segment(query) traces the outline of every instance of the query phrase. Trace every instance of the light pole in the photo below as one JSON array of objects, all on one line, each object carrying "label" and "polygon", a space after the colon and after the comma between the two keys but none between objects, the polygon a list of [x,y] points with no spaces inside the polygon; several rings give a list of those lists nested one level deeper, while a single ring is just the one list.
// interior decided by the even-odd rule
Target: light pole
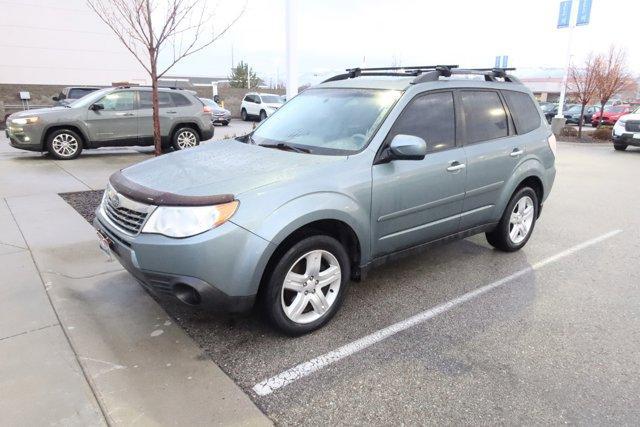
[{"label": "light pole", "polygon": [[296,14],[297,0],[285,0],[285,15],[286,53],[286,72],[287,76],[286,85],[286,95],[288,101],[298,93],[297,64],[295,41],[296,39]]}]

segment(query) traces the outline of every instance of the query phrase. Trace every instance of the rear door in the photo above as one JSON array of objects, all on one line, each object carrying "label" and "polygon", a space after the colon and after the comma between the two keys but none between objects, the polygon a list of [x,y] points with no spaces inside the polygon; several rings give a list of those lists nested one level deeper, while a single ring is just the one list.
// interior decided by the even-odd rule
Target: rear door
[{"label": "rear door", "polygon": [[457,232],[463,200],[466,171],[464,149],[456,145],[456,121],[453,91],[440,91],[417,95],[405,108],[396,121],[385,141],[385,146],[389,144],[395,135],[404,134],[422,137],[427,143],[428,153],[423,160],[398,160],[372,166],[372,239],[374,256],[379,256],[428,242]]},{"label": "rear door", "polygon": [[[139,90],[140,101],[138,113],[139,145],[149,145],[153,144],[153,121],[152,98],[152,92],[147,90]],[[172,125],[173,119],[178,113],[174,106],[170,93],[162,91],[158,92],[159,111],[161,134],[163,136],[168,136]]]},{"label": "rear door", "polygon": [[462,230],[489,223],[496,219],[495,206],[506,184],[526,150],[526,145],[524,139],[516,135],[514,123],[506,104],[499,91],[495,90],[466,89],[457,91],[462,122],[462,134],[467,162],[467,177],[462,215],[460,225]]},{"label": "rear door", "polygon": [[87,113],[87,126],[92,142],[108,145],[126,145],[135,144],[138,132],[137,109],[136,93],[132,90],[120,90],[109,93],[94,103],[103,105],[103,109],[97,110],[89,109]]}]

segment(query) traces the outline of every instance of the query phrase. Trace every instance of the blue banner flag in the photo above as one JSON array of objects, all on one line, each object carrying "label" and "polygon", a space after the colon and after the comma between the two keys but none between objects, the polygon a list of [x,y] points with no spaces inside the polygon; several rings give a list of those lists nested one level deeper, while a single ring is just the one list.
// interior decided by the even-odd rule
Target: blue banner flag
[{"label": "blue banner flag", "polygon": [[501,63],[501,56],[496,56],[495,59],[494,67],[497,68],[499,68]]},{"label": "blue banner flag", "polygon": [[557,28],[565,28],[569,26],[572,6],[572,0],[566,0],[560,2],[560,6],[558,19]]},{"label": "blue banner flag", "polygon": [[508,64],[508,56],[504,55],[506,56],[502,56],[502,68],[507,68]]},{"label": "blue banner flag", "polygon": [[590,14],[591,10],[592,0],[579,0],[578,12],[576,25],[580,26],[581,25],[588,25],[590,20]]}]

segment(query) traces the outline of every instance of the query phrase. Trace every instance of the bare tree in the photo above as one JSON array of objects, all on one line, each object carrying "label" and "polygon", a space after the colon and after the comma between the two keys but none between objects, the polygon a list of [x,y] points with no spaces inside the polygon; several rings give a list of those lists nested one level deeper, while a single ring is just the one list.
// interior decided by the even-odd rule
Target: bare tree
[{"label": "bare tree", "polygon": [[581,106],[580,117],[578,125],[578,138],[582,137],[582,128],[584,124],[584,114],[586,105],[590,104],[595,97],[598,86],[598,77],[601,73],[602,59],[599,55],[595,57],[590,53],[581,68],[571,64],[569,71],[569,89],[577,101]]},{"label": "bare tree", "polygon": [[[212,2],[205,0],[86,0],[89,6],[114,33],[150,76],[152,89],[152,103],[155,155],[161,154],[161,140],[158,95],[158,80],[177,63],[184,58],[194,54],[211,45],[223,35],[243,14],[244,8],[227,24],[218,32],[214,31],[212,23],[215,12],[208,7]],[[160,53],[170,49],[168,64],[163,69],[159,67]]]},{"label": "bare tree", "polygon": [[626,61],[626,52],[622,49],[617,49],[612,45],[607,53],[598,56],[601,63],[596,74],[596,96],[600,103],[600,123],[602,123],[602,116],[604,107],[611,97],[626,88],[633,79],[627,70]]}]

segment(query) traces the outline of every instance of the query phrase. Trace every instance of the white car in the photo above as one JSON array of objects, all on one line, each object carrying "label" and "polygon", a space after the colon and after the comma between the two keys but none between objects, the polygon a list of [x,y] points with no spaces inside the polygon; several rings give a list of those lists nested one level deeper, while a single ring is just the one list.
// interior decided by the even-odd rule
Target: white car
[{"label": "white car", "polygon": [[640,107],[633,112],[634,113],[624,115],[618,119],[613,128],[612,133],[614,148],[620,151],[624,151],[629,145],[633,146],[640,147]]},{"label": "white car", "polygon": [[257,118],[261,121],[265,119],[276,111],[283,103],[281,97],[275,94],[261,93],[247,93],[241,103],[241,116],[242,120],[246,121],[251,118]]}]

